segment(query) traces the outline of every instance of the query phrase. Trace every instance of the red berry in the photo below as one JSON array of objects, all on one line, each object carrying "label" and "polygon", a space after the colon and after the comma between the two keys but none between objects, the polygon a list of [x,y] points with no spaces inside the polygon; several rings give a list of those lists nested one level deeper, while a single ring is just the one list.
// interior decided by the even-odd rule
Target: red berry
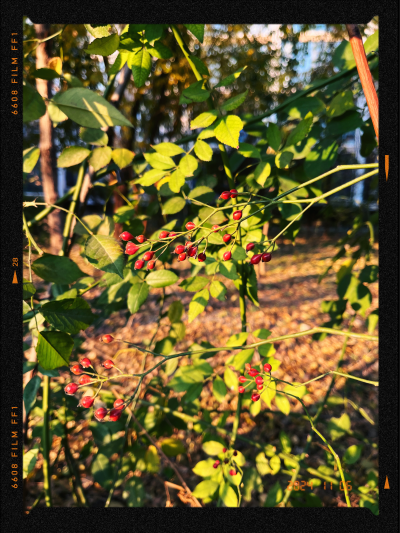
[{"label": "red berry", "polygon": [[258,375],[259,373],[259,371],[255,369],[251,368],[248,372],[248,374],[252,377],[254,377]]},{"label": "red berry", "polygon": [[240,376],[239,378],[239,382],[241,383],[245,383],[247,380],[248,379],[244,376]]},{"label": "red berry", "polygon": [[228,449],[224,447],[222,451],[223,451],[224,454],[227,450]]},{"label": "red berry", "polygon": [[263,383],[258,383],[256,386],[257,390],[262,390],[264,387]]},{"label": "red berry", "polygon": [[145,263],[145,261],[141,260],[137,260],[135,263],[135,267],[133,268],[138,269],[144,268],[143,267]]},{"label": "red berry", "polygon": [[186,253],[180,253],[178,257],[179,262],[180,261],[184,261],[186,258]]},{"label": "red berry", "polygon": [[185,226],[188,231],[189,229],[189,231],[195,228],[195,224],[192,222],[188,222]]},{"label": "red berry", "polygon": [[213,229],[215,234],[216,233],[219,231],[220,227],[220,226],[216,224],[212,226],[212,231]]},{"label": "red berry", "polygon": [[251,397],[252,401],[254,401],[254,402],[259,400],[260,398],[260,394],[259,394],[255,392],[254,392]]},{"label": "red berry", "polygon": [[128,241],[133,239],[135,237],[132,234],[126,231],[122,232],[119,237],[124,241]]},{"label": "red berry", "polygon": [[244,393],[245,391],[245,387],[243,386],[239,386],[238,389],[239,393]]},{"label": "red berry", "polygon": [[147,265],[147,269],[149,270],[153,270],[155,266],[155,261],[149,261]]},{"label": "red berry", "polygon": [[216,465],[219,465],[220,463],[221,462],[217,459],[215,462]]},{"label": "red berry", "polygon": [[255,243],[248,243],[246,247],[246,252],[253,250],[255,246]]},{"label": "red berry", "polygon": [[204,253],[200,253],[198,256],[198,261],[200,262],[204,262],[206,259],[206,254]]},{"label": "red berry", "polygon": [[185,244],[185,247],[188,251],[192,246],[193,248],[193,243],[189,241],[188,240]]},{"label": "red berry", "polygon": [[261,383],[262,385],[263,381],[263,378],[261,376],[257,376],[255,380],[256,383],[259,384]]},{"label": "red berry", "polygon": [[254,265],[254,264],[258,264],[261,260],[262,254],[256,254],[250,259],[250,263]]},{"label": "red berry", "polygon": [[125,250],[125,254],[129,255],[133,255],[140,249],[136,244],[132,243],[128,243],[126,246]]},{"label": "red berry", "polygon": [[235,211],[233,214],[233,219],[236,220],[240,220],[242,217],[242,211],[238,210],[240,211]]},{"label": "red berry", "polygon": [[80,364],[76,364],[72,366],[70,370],[72,370],[70,371],[76,375],[79,375],[83,373],[83,370]]},{"label": "red berry", "polygon": [[140,243],[141,243],[141,244],[147,240],[145,236],[143,235],[138,235],[140,236],[136,236],[136,240]]},{"label": "red berry", "polygon": [[80,362],[80,363],[83,368],[87,368],[91,366],[91,361],[87,358],[83,358]]},{"label": "red berry", "polygon": [[216,469],[217,468],[219,463],[215,462],[213,465],[213,468]]},{"label": "red berry", "polygon": [[224,253],[223,256],[224,261],[226,261],[230,260],[232,255],[230,251],[228,251]]},{"label": "red berry", "polygon": [[116,399],[113,404],[114,408],[119,409],[121,409],[124,403],[125,402],[121,399]]},{"label": "red berry", "polygon": [[113,367],[114,366],[114,362],[111,360],[106,360],[102,365],[104,368],[109,369]]},{"label": "red berry", "polygon": [[107,335],[103,335],[101,339],[103,343],[109,343],[113,342],[114,338],[112,335],[106,334]]},{"label": "red berry", "polygon": [[178,255],[184,252],[185,251],[185,247],[183,245],[179,245],[175,247],[174,253],[178,254]]},{"label": "red berry", "polygon": [[224,463],[227,464],[229,463],[229,460],[228,459],[224,459]]},{"label": "red berry", "polygon": [[232,235],[228,233],[223,236],[223,240],[225,243],[229,243],[231,239]]},{"label": "red berry", "polygon": [[273,367],[269,364],[267,362],[264,366],[264,371],[267,372],[271,372],[272,368]]},{"label": "red berry", "polygon": [[147,251],[143,256],[143,260],[146,261],[150,261],[153,257],[155,253],[154,251]]},{"label": "red berry", "polygon": [[94,401],[94,398],[90,396],[86,396],[82,397],[79,404],[78,405],[85,408],[89,408],[93,405]]},{"label": "red berry", "polygon": [[232,469],[229,471],[229,473],[231,476],[235,476],[237,474],[236,470]]},{"label": "red berry", "polygon": [[238,451],[236,449],[233,453],[233,456],[237,456],[238,455]]},{"label": "red berry", "polygon": [[171,232],[169,235],[169,237],[173,237],[177,235],[177,233]]},{"label": "red berry", "polygon": [[262,262],[267,262],[271,261],[272,255],[271,257],[271,253],[266,253],[262,254]]},{"label": "red berry", "polygon": [[232,189],[231,191],[230,189],[230,194],[231,198],[236,198],[238,195],[238,191],[236,189]]},{"label": "red berry", "polygon": [[118,421],[122,413],[122,410],[119,408],[115,408],[111,410],[109,414],[109,420],[112,421]]},{"label": "red berry", "polygon": [[64,389],[65,394],[70,395],[74,395],[78,389],[78,385],[75,383],[68,383]]},{"label": "red berry", "polygon": [[91,377],[85,374],[81,376],[80,376],[78,380],[78,381],[80,385],[84,385],[90,383],[91,381]]},{"label": "red berry", "polygon": [[94,413],[95,418],[99,421],[103,420],[107,413],[107,409],[103,407],[101,407],[97,409],[96,410]]},{"label": "red berry", "polygon": [[226,200],[228,200],[231,196],[230,191],[225,191],[221,193],[220,198]]},{"label": "red berry", "polygon": [[164,230],[160,232],[159,237],[159,238],[163,239],[169,236],[169,232]]},{"label": "red berry", "polygon": [[190,257],[194,257],[195,256],[197,252],[197,248],[195,247],[190,247],[192,248],[188,249],[188,254]]}]

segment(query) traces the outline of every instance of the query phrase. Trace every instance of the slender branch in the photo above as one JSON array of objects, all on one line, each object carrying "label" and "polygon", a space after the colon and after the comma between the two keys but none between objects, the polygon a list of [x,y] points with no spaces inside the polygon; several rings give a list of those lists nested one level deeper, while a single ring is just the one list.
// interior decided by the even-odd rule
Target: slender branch
[{"label": "slender branch", "polygon": [[44,252],[42,251],[36,243],[31,234],[28,228],[24,212],[23,213],[23,224],[26,235],[26,236],[31,243],[33,244],[40,255],[43,255]]},{"label": "slender branch", "polygon": [[71,232],[71,226],[74,216],[75,210],[82,186],[85,173],[86,164],[82,163],[79,169],[77,181],[68,213],[65,222],[63,233],[63,239],[62,248],[59,254],[60,256],[64,256],[66,254]]},{"label": "slender branch", "polygon": [[51,477],[49,458],[50,446],[51,446],[50,439],[49,415],[50,407],[50,377],[45,375],[44,374],[42,383],[43,391],[42,398],[43,420],[42,438],[43,458],[43,470],[45,499],[46,505],[48,507],[52,507]]}]

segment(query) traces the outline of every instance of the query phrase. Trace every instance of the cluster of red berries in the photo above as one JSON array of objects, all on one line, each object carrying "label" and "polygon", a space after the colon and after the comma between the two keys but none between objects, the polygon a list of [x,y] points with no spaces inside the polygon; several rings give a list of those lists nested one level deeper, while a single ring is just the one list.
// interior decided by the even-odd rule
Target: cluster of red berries
[{"label": "cluster of red berries", "polygon": [[[225,455],[225,459],[224,457],[223,462],[225,464],[232,464],[232,458],[233,456],[237,456],[238,454],[237,450],[234,450],[230,457],[229,456],[230,454],[227,448],[224,447],[222,451]],[[235,476],[237,473],[236,469],[232,468],[228,471],[231,476]],[[221,463],[221,461],[217,459],[214,463],[213,466],[214,469],[218,468],[218,467]]]},{"label": "cluster of red berries", "polygon": [[[252,401],[259,401],[261,393],[257,391],[263,391],[264,387],[264,379],[260,373],[257,369],[251,367],[251,366],[248,362],[245,366],[245,369],[249,377],[253,378],[255,379],[249,379],[244,376],[239,376],[239,383],[243,384],[247,382],[247,386],[239,385],[238,390],[240,394],[246,392],[246,387],[252,383],[255,383],[257,390],[253,392],[251,397]],[[271,365],[269,363],[265,363],[263,368],[265,373],[270,374],[272,369]]]}]

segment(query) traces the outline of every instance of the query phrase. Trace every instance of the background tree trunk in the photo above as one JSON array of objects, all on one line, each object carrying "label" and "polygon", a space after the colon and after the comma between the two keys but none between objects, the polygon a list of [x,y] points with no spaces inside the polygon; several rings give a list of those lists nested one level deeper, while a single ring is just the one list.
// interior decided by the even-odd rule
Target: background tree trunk
[{"label": "background tree trunk", "polygon": [[[39,141],[40,155],[40,164],[41,176],[45,202],[54,204],[58,198],[56,161],[53,134],[53,126],[47,111],[39,120],[40,142]],[[56,210],[48,215],[47,220],[50,242],[50,251],[55,254],[58,253],[62,246],[62,217],[60,212]],[[39,45],[36,51],[36,69],[46,68],[50,57],[49,51],[51,44],[51,40]],[[40,95],[45,98],[51,98],[51,81],[37,79],[36,82],[37,89]],[[43,39],[49,36],[50,25],[46,24],[35,24],[35,30],[38,39]]]}]

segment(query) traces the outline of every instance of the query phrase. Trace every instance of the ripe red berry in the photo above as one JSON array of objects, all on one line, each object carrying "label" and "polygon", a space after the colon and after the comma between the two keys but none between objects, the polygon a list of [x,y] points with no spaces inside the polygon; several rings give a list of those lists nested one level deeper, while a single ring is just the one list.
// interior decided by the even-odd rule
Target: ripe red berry
[{"label": "ripe red berry", "polygon": [[183,245],[179,245],[175,247],[174,253],[178,254],[178,255],[185,251],[185,247]]},{"label": "ripe red berry", "polygon": [[248,243],[246,247],[246,252],[253,250],[255,246],[255,243]]},{"label": "ripe red berry", "polygon": [[109,420],[112,421],[118,421],[122,413],[122,410],[119,408],[115,408],[111,410],[109,414]]},{"label": "ripe red berry", "polygon": [[90,396],[86,396],[82,397],[79,404],[78,405],[85,408],[89,408],[93,405],[94,401],[94,398]]},{"label": "ripe red berry", "polygon": [[267,262],[271,261],[272,255],[271,257],[271,253],[266,253],[262,254],[262,262]]},{"label": "ripe red berry", "polygon": [[216,233],[219,231],[220,227],[220,226],[216,224],[212,226],[212,231],[213,229],[215,234]]},{"label": "ripe red berry", "polygon": [[80,361],[81,366],[84,368],[92,367],[91,366],[91,361],[87,358],[86,357],[84,358]]},{"label": "ripe red berry", "polygon": [[239,386],[238,389],[239,393],[244,393],[245,391],[245,387],[243,386]]},{"label": "ripe red berry", "polygon": [[242,217],[242,211],[238,210],[240,211],[235,211],[233,214],[233,219],[236,220],[240,220]]},{"label": "ripe red berry", "polygon": [[90,376],[84,374],[79,377],[78,382],[80,385],[84,385],[90,383],[91,381],[91,380]]},{"label": "ripe red berry", "polygon": [[154,251],[147,251],[143,256],[143,260],[146,261],[150,261],[153,257],[155,253]]},{"label": "ripe red berry", "polygon": [[216,469],[218,467],[219,463],[215,462],[213,465],[213,468]]},{"label": "ripe red berry", "polygon": [[250,259],[250,263],[254,265],[254,264],[258,264],[261,260],[262,254],[256,254]]},{"label": "ripe red berry", "polygon": [[145,263],[145,261],[141,260],[137,260],[135,263],[135,267],[133,268],[138,269],[144,268],[143,267]]},{"label": "ripe red berry", "polygon": [[259,394],[255,392],[254,392],[251,397],[252,401],[254,401],[254,402],[259,400],[260,398],[260,394]]},{"label": "ripe red berry", "polygon": [[263,383],[258,383],[256,386],[257,390],[262,390],[264,387]]},{"label": "ripe red berry", "polygon": [[190,257],[194,257],[196,255],[197,251],[197,247],[190,247],[192,248],[188,249],[188,254]]},{"label": "ripe red berry", "polygon": [[224,253],[223,256],[224,261],[226,261],[230,260],[232,255],[230,251],[228,251]]},{"label": "ripe red berry", "polygon": [[245,383],[247,380],[248,379],[244,376],[240,376],[239,378],[239,382],[241,383]]},{"label": "ripe red berry", "polygon": [[230,191],[225,191],[221,193],[220,198],[226,200],[228,200],[231,196]]},{"label": "ripe red berry", "polygon": [[180,253],[178,257],[179,262],[180,261],[184,261],[186,258],[186,253]]},{"label": "ripe red berry", "polygon": [[228,449],[224,447],[222,451],[223,451],[224,454],[227,450]]},{"label": "ripe red berry", "polygon": [[114,338],[112,335],[108,334],[104,335],[103,335],[101,339],[103,343],[109,343],[113,342]]},{"label": "ripe red berry", "polygon": [[255,380],[256,383],[258,384],[263,383],[263,380],[262,376],[257,376]]},{"label": "ripe red berry", "polygon": [[101,408],[96,409],[94,413],[95,418],[99,421],[103,420],[107,413],[107,409],[103,407],[99,407]]},{"label": "ripe red berry", "polygon": [[80,364],[76,364],[72,366],[70,370],[72,370],[70,371],[76,375],[79,375],[83,373],[83,370]]},{"label": "ripe red berry", "polygon": [[206,254],[204,253],[200,253],[198,256],[198,261],[200,262],[204,262],[206,259]]},{"label": "ripe red berry", "polygon": [[147,269],[149,270],[153,270],[155,266],[155,261],[149,261],[147,265]]},{"label": "ripe red berry", "polygon": [[124,403],[123,399],[116,399],[114,402],[113,407],[117,409],[121,409]]},{"label": "ripe red berry", "polygon": [[236,189],[232,189],[231,188],[230,193],[231,198],[236,198],[238,195],[238,191]]},{"label": "ripe red berry", "polygon": [[273,367],[269,364],[267,362],[264,366],[264,371],[267,372],[271,372],[272,368]]},{"label": "ripe red berry", "polygon": [[133,239],[135,237],[132,234],[126,231],[125,231],[121,233],[119,237],[124,241],[128,241]]},{"label": "ripe red berry", "polygon": [[159,238],[163,239],[169,236],[169,232],[164,230],[160,232],[159,237]]},{"label": "ripe red berry", "polygon": [[193,243],[189,241],[188,240],[185,244],[185,247],[188,251],[192,246],[193,248]]},{"label": "ripe red berry", "polygon": [[136,236],[136,240],[140,243],[141,243],[141,244],[147,240],[145,236],[143,235],[138,235],[140,236]]},{"label": "ripe red berry", "polygon": [[255,369],[251,368],[248,372],[248,374],[252,377],[254,377],[258,375],[259,373],[259,371]]},{"label": "ripe red berry", "polygon": [[65,394],[70,395],[74,395],[78,389],[78,385],[75,383],[68,383],[64,389]]},{"label": "ripe red berry", "polygon": [[132,243],[128,243],[126,246],[125,250],[125,254],[129,255],[133,255],[140,249],[136,244]]},{"label": "ripe red berry", "polygon": [[195,228],[195,224],[192,222],[188,222],[185,226],[188,231],[189,229],[189,231]]},{"label": "ripe red berry", "polygon": [[236,470],[232,469],[229,471],[229,473],[231,476],[235,476],[237,474]]},{"label": "ripe red berry", "polygon": [[225,243],[229,243],[231,239],[232,235],[228,233],[223,236],[223,240]]},{"label": "ripe red berry", "polygon": [[113,367],[114,366],[114,362],[111,360],[106,360],[102,365],[104,368],[109,369]]},{"label": "ripe red berry", "polygon": [[173,237],[177,235],[177,233],[171,232],[169,235],[169,237]]},{"label": "ripe red berry", "polygon": [[221,462],[217,459],[214,464],[219,465],[220,463]]}]

